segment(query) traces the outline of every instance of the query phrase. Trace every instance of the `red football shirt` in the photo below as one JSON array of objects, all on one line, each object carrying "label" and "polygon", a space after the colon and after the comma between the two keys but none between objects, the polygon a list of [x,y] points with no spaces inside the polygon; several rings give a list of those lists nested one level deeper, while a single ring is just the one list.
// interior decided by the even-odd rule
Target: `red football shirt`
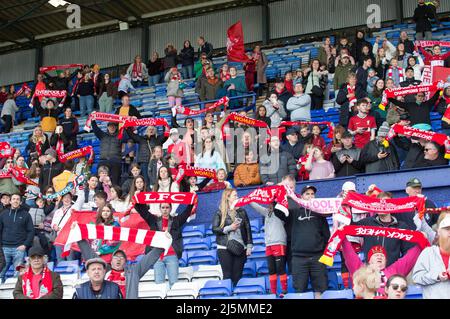
[{"label": "red football shirt", "polygon": [[360,118],[359,116],[355,115],[350,118],[348,126],[348,130],[355,131],[359,128],[364,128],[365,130],[363,134],[358,133],[354,135],[354,143],[357,148],[362,148],[370,141],[371,133],[371,129],[376,129],[376,125],[375,118],[372,116],[368,115],[364,118]]}]

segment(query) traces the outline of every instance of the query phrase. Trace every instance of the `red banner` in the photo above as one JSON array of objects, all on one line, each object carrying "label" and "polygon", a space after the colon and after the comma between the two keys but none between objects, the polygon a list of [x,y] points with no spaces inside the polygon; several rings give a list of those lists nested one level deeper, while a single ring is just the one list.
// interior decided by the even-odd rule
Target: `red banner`
[{"label": "red banner", "polygon": [[270,186],[262,188],[258,188],[247,195],[242,197],[238,199],[234,205],[236,207],[241,207],[247,205],[252,202],[263,204],[270,204],[274,202],[281,203],[285,199],[286,194],[284,186],[277,185],[275,186]]},{"label": "red banner", "polygon": [[74,159],[83,157],[89,155],[92,160],[94,155],[93,148],[93,147],[89,145],[80,149],[75,150],[59,156],[59,161],[63,163],[69,160],[73,160]]},{"label": "red banner", "polygon": [[120,127],[118,138],[122,140],[123,134],[123,130],[127,128],[127,127],[144,126],[164,126],[165,128],[165,135],[168,136],[169,134],[170,127],[167,122],[166,119],[162,118],[151,118],[135,119],[131,119],[129,118],[125,120],[125,121],[121,128]]},{"label": "red banner", "polygon": [[269,138],[270,140],[271,135],[271,131],[266,122],[259,120],[254,119],[246,116],[239,115],[238,113],[232,112],[227,117],[223,123],[222,128],[222,135],[223,139],[225,136],[224,132],[225,124],[226,124],[230,121],[234,121],[243,124],[254,127],[262,128],[266,128]]},{"label": "red banner", "polygon": [[381,227],[365,226],[350,225],[345,227],[341,230],[337,230],[330,238],[327,246],[321,258],[320,256],[319,262],[331,267],[333,264],[333,258],[339,250],[343,241],[346,236],[373,236],[397,239],[413,243],[416,243],[423,249],[430,245],[427,239],[422,232],[402,229]]},{"label": "red banner", "polygon": [[25,94],[25,96],[29,97],[29,94],[30,96],[32,90],[31,90],[27,84],[28,83],[24,83],[20,89],[14,94],[14,97],[17,97],[23,94]]},{"label": "red banner", "polygon": [[177,107],[176,106],[176,111],[178,114],[182,114],[188,116],[193,116],[208,112],[208,111],[213,110],[218,107],[222,105],[226,106],[225,107],[224,110],[225,112],[227,105],[228,107],[229,99],[228,97],[223,97],[216,102],[208,106],[203,109],[197,110],[192,110],[186,107],[181,106]]},{"label": "red banner", "polygon": [[19,182],[28,185],[38,186],[40,185],[29,178],[25,176],[22,172],[13,168],[11,168],[10,171],[12,177],[14,178]]},{"label": "red banner", "polygon": [[42,73],[50,71],[66,69],[75,68],[83,68],[84,65],[82,64],[68,64],[64,65],[60,65],[48,66],[40,67],[40,73]]},{"label": "red banner", "polygon": [[245,53],[244,40],[243,30],[242,25],[240,20],[238,22],[229,27],[227,31],[227,55],[228,61],[239,62],[245,62],[249,59]]},{"label": "red banner", "polygon": [[[67,222],[58,234],[54,244],[58,246],[64,246],[67,242],[71,229],[72,222],[76,221],[80,224],[86,224],[95,223],[96,219],[96,212],[82,211],[72,211],[71,216]],[[124,227],[149,230],[150,229],[146,222],[141,218],[139,214],[131,214],[123,222],[122,219],[125,215],[124,213],[114,213],[114,217],[120,222],[120,226]],[[137,256],[144,254],[146,246],[130,242],[122,242],[120,249],[125,251],[129,260],[135,260]],[[111,255],[104,255],[106,256],[101,256],[106,262],[110,262]],[[73,244],[72,249],[79,251],[77,244]]]},{"label": "red banner", "polygon": [[426,47],[431,47],[437,45],[441,46],[442,47],[450,47],[450,42],[446,41],[415,41],[415,45],[417,46]]},{"label": "red banner", "polygon": [[217,175],[216,170],[190,166],[183,164],[184,165],[180,165],[179,170],[177,181],[177,183],[181,183],[180,182],[184,176],[193,177],[193,176],[197,177],[201,177],[213,179],[213,180],[217,181]]}]

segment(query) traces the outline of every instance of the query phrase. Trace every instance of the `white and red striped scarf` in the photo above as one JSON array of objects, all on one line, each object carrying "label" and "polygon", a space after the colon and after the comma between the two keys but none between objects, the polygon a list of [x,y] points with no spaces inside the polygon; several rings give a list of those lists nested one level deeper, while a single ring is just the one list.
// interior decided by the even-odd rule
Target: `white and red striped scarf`
[{"label": "white and red striped scarf", "polygon": [[17,97],[23,94],[25,94],[28,98],[31,92],[31,90],[27,84],[28,83],[24,83],[20,89],[14,94],[14,97]]},{"label": "white and red striped scarf", "polygon": [[143,75],[142,71],[142,67],[141,63],[133,63],[132,74],[132,79],[135,80],[135,79],[142,80]]},{"label": "white and red striped scarf", "polygon": [[119,130],[118,138],[122,140],[123,134],[123,130],[127,128],[127,127],[148,126],[164,126],[165,129],[164,134],[165,136],[169,136],[170,127],[168,124],[166,119],[162,118],[148,118],[136,119],[126,118]]},{"label": "white and red striped scarf", "polygon": [[350,99],[349,100],[349,107],[350,109],[356,104],[357,100],[356,96],[355,95],[355,86],[351,87],[349,83],[347,83],[347,88],[348,94],[353,94],[354,96]]},{"label": "white and red striped scarf", "polygon": [[84,128],[85,131],[90,132],[92,128],[92,120],[109,122],[118,123],[124,123],[126,119],[127,119],[131,118],[128,116],[113,114],[99,112],[95,112],[91,114],[90,114],[87,120],[86,121]]},{"label": "white and red striped scarf", "polygon": [[[36,90],[31,100],[32,101],[33,101],[35,97],[42,98],[40,97],[51,98],[60,98],[62,99],[59,104],[59,108],[63,106],[67,95],[67,91],[65,90]],[[29,105],[32,109],[33,106],[32,102],[31,101]]]},{"label": "white and red striped scarf", "polygon": [[216,102],[202,109],[198,110],[192,110],[187,107],[183,107],[183,106],[176,107],[176,113],[181,114],[189,116],[193,116],[208,112],[209,111],[214,109],[219,106],[224,105],[225,106],[224,110],[225,112],[227,105],[228,107],[229,99],[228,97],[223,97]]},{"label": "white and red striped scarf", "polygon": [[233,207],[241,207],[249,204],[253,202],[261,204],[272,204],[275,200],[277,203],[276,208],[282,211],[288,216],[288,203],[286,197],[286,191],[284,186],[280,185],[276,185],[260,188],[258,188],[247,195],[240,198],[233,204]]},{"label": "white and red striped scarf", "polygon": [[[399,82],[405,81],[404,80],[404,78],[403,69],[399,67],[396,67],[394,68],[398,70],[399,78]],[[392,67],[389,67],[388,72],[388,78],[393,78],[393,71],[394,67],[390,66]]]},{"label": "white and red striped scarf", "polygon": [[69,256],[71,245],[81,240],[86,239],[92,240],[97,239],[115,241],[130,242],[164,249],[166,254],[172,243],[172,239],[170,234],[164,232],[122,227],[116,227],[103,225],[87,224],[79,224],[77,223],[75,227],[71,229],[66,243],[64,249],[62,256]]},{"label": "white and red striped scarf", "polygon": [[30,266],[22,277],[22,290],[24,295],[32,299],[39,299],[51,293],[53,289],[53,285],[50,270],[45,266],[42,272],[42,277],[39,283],[39,295],[35,296],[31,287],[31,284],[34,274]]},{"label": "white and red striped scarf", "polygon": [[67,162],[65,161],[71,160],[89,155],[90,155],[89,161],[93,161],[93,157],[94,153],[93,151],[93,147],[89,145],[85,147],[69,152],[65,154],[58,154],[59,160],[62,163]]},{"label": "white and red striped scarf", "polygon": [[65,69],[76,68],[83,68],[83,64],[67,64],[65,65],[60,65],[48,66],[40,67],[39,71],[42,73],[50,71]]}]

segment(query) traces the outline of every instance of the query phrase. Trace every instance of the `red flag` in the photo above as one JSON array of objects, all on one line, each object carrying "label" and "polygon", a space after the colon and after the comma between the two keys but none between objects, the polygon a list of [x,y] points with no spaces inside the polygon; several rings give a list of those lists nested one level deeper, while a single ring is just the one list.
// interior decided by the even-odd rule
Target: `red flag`
[{"label": "red flag", "polygon": [[228,28],[227,35],[227,55],[228,61],[239,62],[247,62],[248,58],[245,53],[243,31],[241,21],[239,21]]}]

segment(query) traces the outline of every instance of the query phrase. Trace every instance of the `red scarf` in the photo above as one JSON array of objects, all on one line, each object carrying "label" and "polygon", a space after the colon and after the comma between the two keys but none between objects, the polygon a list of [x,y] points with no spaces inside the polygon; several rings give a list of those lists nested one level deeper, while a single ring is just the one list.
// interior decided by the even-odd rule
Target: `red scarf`
[{"label": "red scarf", "polygon": [[53,98],[60,98],[62,99],[60,103],[59,102],[59,107],[62,107],[66,98],[67,92],[66,90],[48,90],[46,89],[42,90],[36,89],[29,105],[32,109],[33,106],[32,101],[33,101],[35,97],[42,98],[48,98],[46,97]]},{"label": "red scarf", "polygon": [[450,97],[445,97],[444,96],[446,105],[447,105],[446,110],[441,120],[447,123],[448,124],[450,124],[450,106],[449,108],[450,102]]},{"label": "red scarf", "polygon": [[16,97],[21,95],[24,94],[29,98],[31,96],[29,96],[31,92],[31,90],[27,84],[28,83],[24,83],[20,89],[14,94],[14,98],[16,98]]},{"label": "red scarf", "polygon": [[57,142],[56,147],[56,151],[58,156],[60,156],[64,154],[64,145],[63,141],[59,136]]},{"label": "red scarf", "polygon": [[436,82],[432,84],[421,85],[406,87],[402,87],[387,89],[383,92],[382,102],[379,106],[380,109],[385,110],[385,108],[389,103],[388,99],[391,98],[396,98],[394,97],[409,95],[409,94],[426,93],[431,92],[440,89],[440,82]]},{"label": "red scarf", "polygon": [[14,168],[12,168],[8,171],[10,172],[12,177],[16,179],[19,182],[28,185],[38,186],[40,185],[24,175],[23,172]]},{"label": "red scarf", "polygon": [[170,127],[169,126],[165,118],[152,118],[134,119],[128,118],[124,120],[124,124],[120,127],[118,137],[120,139],[122,139],[123,135],[123,130],[128,127],[145,126],[164,126],[165,130],[164,134],[165,136],[169,136]]},{"label": "red scarf", "polygon": [[76,68],[83,68],[83,64],[67,64],[65,65],[56,65],[52,66],[40,67],[39,71],[42,73],[50,71],[65,69]]},{"label": "red scarf", "polygon": [[192,176],[209,178],[215,180],[213,181],[217,181],[217,179],[216,170],[190,166],[183,164],[184,165],[180,165],[176,182],[178,183],[182,180],[184,176],[192,177]]},{"label": "red scarf", "polygon": [[307,121],[282,121],[280,124],[280,128],[279,130],[280,134],[281,134],[286,131],[286,128],[282,126],[291,126],[310,125],[327,125],[329,131],[327,135],[328,138],[333,138],[334,132],[334,127],[332,122],[326,121],[317,122]]},{"label": "red scarf", "polygon": [[38,156],[41,156],[42,154],[42,144],[41,140],[38,139],[35,145],[36,151],[38,154]]},{"label": "red scarf", "polygon": [[[399,76],[399,80],[400,82],[404,81],[403,69],[399,67],[395,67],[398,71]],[[388,68],[388,78],[393,78],[393,72],[394,66],[393,68],[392,66]]]},{"label": "red scarf", "polygon": [[284,186],[277,185],[275,186],[271,186],[257,189],[245,196],[240,198],[235,202],[234,207],[241,207],[247,205],[252,202],[263,204],[272,204],[275,200],[277,203],[276,208],[282,210],[286,214],[288,214],[288,208],[286,196],[286,192]]},{"label": "red scarf", "polygon": [[0,158],[8,158],[14,156],[15,150],[15,149],[11,147],[11,145],[7,142],[0,142]]},{"label": "red scarf", "polygon": [[352,106],[356,104],[357,100],[356,96],[355,95],[355,86],[351,87],[349,83],[347,83],[347,88],[348,94],[353,94],[354,96],[350,99],[349,100],[349,108],[350,110]]},{"label": "red scarf", "polygon": [[427,141],[431,141],[435,142],[440,145],[444,145],[446,153],[445,156],[446,159],[450,159],[450,137],[444,134],[430,131],[427,131],[397,124],[394,124],[391,128],[383,144],[388,147],[389,141],[394,138],[397,134],[404,135],[408,137],[414,137],[427,140]]},{"label": "red scarf", "polygon": [[71,94],[71,96],[74,96],[79,84],[81,79],[77,79],[74,85],[73,86]]},{"label": "red scarf", "polygon": [[227,97],[223,97],[216,102],[202,109],[198,110],[193,110],[186,107],[180,106],[176,108],[176,110],[178,114],[182,114],[188,116],[193,116],[208,112],[209,111],[214,109],[219,106],[224,105],[225,106],[224,111],[225,111],[227,106],[229,102],[229,98]]},{"label": "red scarf", "polygon": [[132,79],[142,79],[143,74],[142,71],[142,65],[141,63],[137,64],[138,63],[133,63],[132,74]]},{"label": "red scarf", "polygon": [[351,221],[351,212],[348,207],[352,207],[361,211],[386,214],[405,213],[417,210],[421,219],[422,219],[425,212],[425,197],[418,197],[416,196],[403,198],[385,199],[379,199],[354,192],[348,192],[342,203],[342,205],[335,217],[338,221],[348,225]]},{"label": "red scarf", "polygon": [[432,213],[441,214],[439,213],[450,211],[450,206],[442,206],[444,207],[430,208],[426,208],[426,213]]},{"label": "red scarf", "polygon": [[381,227],[365,226],[349,225],[340,230],[338,229],[330,238],[323,254],[318,261],[330,267],[333,265],[333,258],[340,249],[343,239],[347,236],[373,236],[398,239],[403,240],[407,242],[416,243],[423,249],[430,245],[427,239],[422,232],[402,229]]},{"label": "red scarf", "polygon": [[415,41],[415,45],[417,46],[424,47],[431,47],[437,45],[441,46],[442,47],[450,47],[450,42],[446,41]]},{"label": "red scarf", "polygon": [[11,174],[9,170],[4,170],[0,171],[0,179],[12,178]]},{"label": "red scarf", "polygon": [[86,157],[84,156],[90,155],[88,163],[93,160],[94,151],[93,153],[93,147],[89,145],[90,146],[83,147],[83,148],[72,151],[65,154],[58,154],[59,160],[62,163],[67,162],[65,161],[72,160],[77,158]]},{"label": "red scarf", "polygon": [[268,138],[266,142],[268,143],[270,141],[271,135],[271,131],[266,122],[259,120],[253,119],[246,116],[239,115],[239,114],[235,112],[231,112],[227,117],[223,123],[221,130],[222,132],[222,137],[226,139],[230,136],[226,136],[224,133],[225,126],[230,120],[233,121],[244,124],[249,126],[261,128],[266,128],[267,130]]},{"label": "red scarf", "polygon": [[106,279],[107,280],[116,283],[119,287],[123,296],[124,299],[126,299],[126,282],[125,271],[117,271],[113,269],[107,274]]},{"label": "red scarf", "polygon": [[131,206],[124,215],[128,215],[134,207],[135,204],[158,204],[165,203],[178,204],[193,205],[193,207],[189,217],[188,216],[187,223],[191,220],[195,219],[196,210],[198,205],[198,198],[195,193],[183,192],[142,192],[133,196],[131,200]]},{"label": "red scarf", "polygon": [[22,290],[24,295],[32,299],[39,299],[51,293],[53,289],[53,285],[50,271],[46,266],[42,272],[42,279],[40,280],[39,295],[35,296],[31,287],[31,285],[34,274],[30,266],[22,277]]},{"label": "red scarf", "polygon": [[222,81],[223,82],[224,82],[230,79],[231,77],[232,76],[228,73],[224,74],[222,69],[220,72],[220,77]]},{"label": "red scarf", "polygon": [[90,132],[92,128],[92,120],[109,122],[118,123],[124,123],[127,118],[128,120],[129,116],[127,116],[112,114],[99,112],[95,112],[95,113],[90,114],[86,122],[84,129],[85,131]]}]

